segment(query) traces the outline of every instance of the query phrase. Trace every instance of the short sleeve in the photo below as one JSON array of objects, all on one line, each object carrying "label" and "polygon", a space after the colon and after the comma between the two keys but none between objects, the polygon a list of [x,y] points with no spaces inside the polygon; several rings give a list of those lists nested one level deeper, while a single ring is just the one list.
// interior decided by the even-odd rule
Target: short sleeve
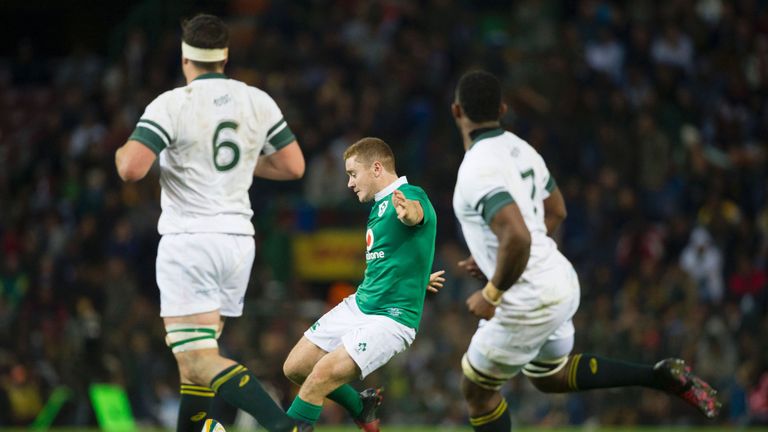
[{"label": "short sleeve", "polygon": [[514,193],[505,183],[506,174],[503,168],[492,162],[482,164],[480,158],[465,159],[457,180],[457,187],[463,200],[474,208],[477,212],[481,214],[484,220],[489,224],[497,212],[505,206],[515,202]]},{"label": "short sleeve", "polygon": [[265,145],[262,151],[265,154],[271,154],[283,148],[295,140],[295,136],[286,121],[280,109],[272,98],[264,92],[263,94],[264,99],[262,103],[266,105],[266,123],[269,125],[267,129]]},{"label": "short sleeve", "polygon": [[418,227],[426,225],[430,223],[432,218],[435,218],[434,212],[428,211],[432,206],[426,193],[423,189],[419,188],[410,188],[407,190],[402,190],[406,198],[411,200],[415,200],[419,202],[422,208],[423,212],[423,217],[422,222],[414,226]]},{"label": "short sleeve", "polygon": [[174,142],[176,135],[173,126],[172,116],[168,109],[169,105],[170,93],[164,93],[151,102],[146,108],[129,139],[140,142],[150,148],[154,153],[158,154],[163,150]]}]

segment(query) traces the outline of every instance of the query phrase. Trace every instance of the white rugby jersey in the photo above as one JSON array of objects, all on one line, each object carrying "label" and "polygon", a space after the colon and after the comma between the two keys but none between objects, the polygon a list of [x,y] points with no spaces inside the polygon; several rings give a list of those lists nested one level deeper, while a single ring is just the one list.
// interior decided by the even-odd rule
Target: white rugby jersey
[{"label": "white rugby jersey", "polygon": [[254,235],[254,229],[251,220],[253,213],[248,193],[259,155],[272,153],[291,143],[295,138],[275,101],[265,92],[217,73],[209,73],[200,76],[184,87],[174,89],[162,94],[149,104],[129,139],[139,141],[159,155],[162,212],[158,224],[159,234],[211,232]]},{"label": "white rugby jersey", "polygon": [[[548,236],[545,223],[543,202],[555,187],[555,181],[551,176],[542,157],[529,144],[512,133],[496,128],[484,132],[473,139],[473,144],[466,153],[459,169],[453,200],[454,211],[460,223],[467,245],[478,266],[487,278],[491,279],[495,271],[498,246],[498,239],[490,228],[490,222],[499,209],[512,202],[517,203],[531,236],[531,247],[529,261],[518,282],[535,282],[551,270],[567,262],[557,249],[556,243]],[[528,287],[529,293],[517,288],[508,290],[508,294],[520,300],[539,297],[534,288]]]}]

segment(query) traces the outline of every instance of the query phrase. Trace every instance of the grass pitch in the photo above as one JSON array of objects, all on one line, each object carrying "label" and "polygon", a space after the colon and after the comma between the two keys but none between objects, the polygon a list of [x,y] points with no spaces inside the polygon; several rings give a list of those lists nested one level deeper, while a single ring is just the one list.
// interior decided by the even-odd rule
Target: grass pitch
[{"label": "grass pitch", "polygon": [[[757,432],[768,432],[768,428],[764,427],[758,428],[747,428],[735,426],[719,426],[715,427],[639,427],[632,428],[620,427],[592,427],[558,428],[535,427],[513,428],[513,432],[709,432],[732,431]],[[430,426],[388,426],[384,425],[381,432],[472,432],[471,428],[467,427],[461,428],[454,428]],[[316,429],[317,432],[360,432],[356,427],[341,427],[321,426]],[[52,432],[100,432],[100,429],[76,428],[57,428],[48,430]],[[172,430],[136,427],[135,432],[172,432]],[[261,428],[254,430],[238,430],[229,428],[226,432],[262,432],[265,430]],[[0,428],[4,432],[28,432],[34,429],[10,429]],[[132,431],[120,431],[124,432],[134,432]]]}]

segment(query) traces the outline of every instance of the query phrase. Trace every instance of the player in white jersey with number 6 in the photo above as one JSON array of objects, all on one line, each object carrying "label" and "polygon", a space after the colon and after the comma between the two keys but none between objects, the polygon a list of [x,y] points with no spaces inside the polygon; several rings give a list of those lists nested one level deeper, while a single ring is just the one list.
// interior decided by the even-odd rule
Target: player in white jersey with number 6
[{"label": "player in white jersey with number 6", "polygon": [[125,181],[136,181],[144,178],[155,160],[159,158],[162,211],[157,228],[162,236],[158,250],[156,276],[160,291],[161,311],[167,333],[166,341],[177,360],[181,381],[181,399],[177,431],[199,431],[208,414],[211,399],[215,393],[231,404],[248,412],[270,431],[312,430],[311,425],[298,425],[283,412],[263,389],[254,375],[243,366],[219,355],[217,340],[222,330],[224,317],[236,317],[242,314],[244,297],[255,255],[254,230],[251,220],[253,213],[248,193],[254,175],[272,180],[290,180],[302,177],[305,165],[301,150],[275,101],[262,90],[228,78],[223,73],[228,56],[228,29],[221,19],[210,15],[198,15],[183,24],[181,65],[188,85],[163,93],[147,106],[128,142],[116,152],[116,164],[119,175]]},{"label": "player in white jersey with number 6", "polygon": [[716,393],[710,386],[692,373],[681,359],[665,359],[654,365],[635,364],[588,354],[570,354],[574,344],[574,327],[571,320],[579,305],[580,291],[578,277],[571,264],[558,250],[555,242],[547,234],[555,230],[566,216],[565,203],[542,157],[525,141],[501,128],[499,120],[507,108],[502,102],[499,80],[487,72],[477,71],[465,74],[459,82],[452,108],[454,119],[461,132],[466,153],[459,169],[453,200],[453,206],[472,256],[459,264],[488,282],[467,300],[468,310],[482,319],[462,360],[462,391],[467,402],[472,428],[482,432],[508,432],[511,428],[507,405],[499,390],[506,381],[522,371],[540,391],[556,393],[625,386],[645,386],[676,395],[700,410],[707,417],[714,417],[719,409]]}]

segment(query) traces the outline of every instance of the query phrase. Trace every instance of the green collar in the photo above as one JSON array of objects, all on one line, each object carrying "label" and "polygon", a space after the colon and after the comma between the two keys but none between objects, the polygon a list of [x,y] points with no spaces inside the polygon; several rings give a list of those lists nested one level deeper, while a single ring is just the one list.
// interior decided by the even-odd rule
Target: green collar
[{"label": "green collar", "polygon": [[496,137],[503,134],[505,131],[500,127],[495,128],[485,129],[480,133],[475,135],[470,131],[470,136],[472,140],[472,145],[471,143],[470,148],[480,141],[484,139]]},{"label": "green collar", "polygon": [[208,72],[210,73],[205,73],[200,75],[194,79],[193,80],[193,81],[205,79],[227,79],[227,77],[224,73]]}]

